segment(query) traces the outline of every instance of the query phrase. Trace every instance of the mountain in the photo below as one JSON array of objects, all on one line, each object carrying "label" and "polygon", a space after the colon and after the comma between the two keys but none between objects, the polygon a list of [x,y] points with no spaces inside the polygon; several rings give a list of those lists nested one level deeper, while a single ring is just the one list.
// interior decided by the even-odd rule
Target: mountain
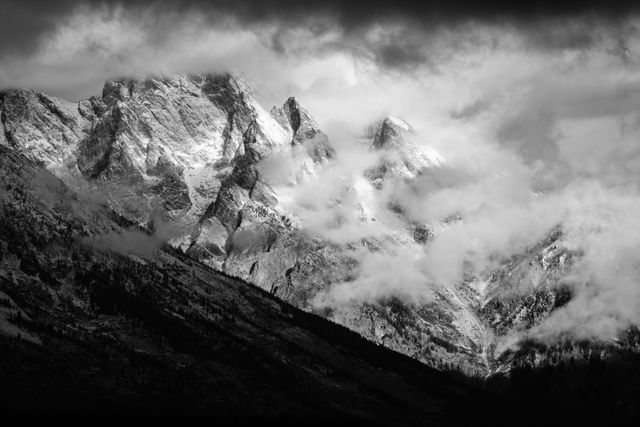
[{"label": "mountain", "polygon": [[[221,422],[249,422],[255,417],[276,420],[282,425],[304,422],[315,426],[339,420],[380,425],[464,425],[491,420],[498,408],[507,419],[531,406],[522,406],[457,375],[438,371],[377,345],[343,327],[300,310],[251,285],[207,267],[161,241],[151,232],[118,215],[107,205],[82,198],[44,168],[14,150],[0,146],[0,406],[5,422],[24,422],[36,416],[98,417],[102,420],[143,416],[147,419],[171,416],[202,417]],[[576,417],[573,407],[564,409],[569,416]],[[558,410],[545,402],[542,409]]]},{"label": "mountain", "polygon": [[253,99],[247,84],[235,75],[204,75],[164,79],[122,80],[106,82],[102,97],[73,103],[28,90],[11,90],[0,94],[0,411],[24,417],[34,413],[139,414],[206,414],[217,419],[263,416],[320,422],[335,418],[382,424],[508,424],[523,417],[535,422],[637,419],[640,334],[635,327],[608,341],[566,339],[555,342],[537,342],[529,332],[572,299],[571,289],[562,285],[565,275],[582,255],[559,226],[532,247],[452,286],[433,288],[433,298],[421,302],[390,293],[335,306],[319,304],[317,299],[334,289],[346,290],[375,276],[359,276],[363,254],[398,260],[431,244],[441,231],[464,218],[450,217],[426,225],[409,221],[401,206],[389,205],[381,217],[368,207],[398,183],[409,183],[447,165],[445,157],[417,142],[410,124],[391,116],[370,127],[360,141],[376,161],[364,171],[343,179],[331,205],[356,211],[360,224],[378,224],[381,234],[337,243],[314,234],[287,201],[285,192],[333,175],[338,154],[310,114],[293,97],[267,114]]},{"label": "mountain", "polygon": [[[112,80],[105,84],[102,96],[74,104],[29,91],[9,91],[2,95],[2,120],[7,144],[44,165],[73,188],[90,187],[85,192],[102,195],[118,213],[135,222],[146,224],[161,215],[184,233],[172,242],[192,257],[208,265],[249,281],[302,308],[312,310],[312,299],[331,284],[347,280],[355,266],[353,245],[337,245],[313,237],[291,223],[296,220],[282,206],[260,167],[264,160],[280,153],[294,153],[295,164],[286,180],[292,185],[311,178],[317,170],[329,166],[336,153],[310,114],[292,97],[280,108],[273,108],[269,115],[252,97],[247,85],[239,76],[226,74],[181,77],[176,79]],[[376,170],[383,168],[411,173],[442,161],[434,152],[425,153],[394,131],[400,119],[388,119],[373,134],[372,150],[384,151],[385,155]],[[338,321],[390,346],[426,361],[435,360],[421,342],[424,328],[399,334],[387,334],[391,340],[361,329],[363,319],[375,319],[374,329],[392,331],[397,328],[395,317],[396,302],[389,302],[380,313],[377,305],[359,307],[355,318],[335,317]],[[413,241],[414,231],[401,230],[393,240]],[[438,336],[444,340],[453,328],[436,325]],[[379,242],[355,242],[355,249],[375,247]],[[454,311],[465,311],[453,296]],[[461,336],[454,328],[456,347]],[[421,152],[422,165],[413,157]]]},{"label": "mountain", "polygon": [[339,242],[323,237],[308,227],[288,198],[291,191],[334,174],[338,154],[311,114],[293,97],[268,112],[253,98],[249,85],[235,74],[207,74],[172,78],[120,79],[106,82],[101,96],[73,103],[28,90],[11,90],[0,94],[0,116],[3,128],[0,143],[40,164],[81,195],[100,205],[103,201],[122,218],[152,231],[189,259],[262,288],[285,302],[335,321],[370,340],[438,368],[453,368],[478,377],[507,372],[520,365],[542,366],[573,358],[589,360],[595,348],[604,355],[639,350],[632,330],[620,340],[604,342],[543,344],[533,341],[528,332],[571,298],[571,291],[560,283],[579,251],[570,250],[561,228],[550,230],[547,237],[511,259],[501,261],[496,269],[467,277],[461,283],[433,288],[433,297],[423,301],[388,293],[365,299],[352,299],[337,305],[319,303],[331,290],[346,291],[357,285],[363,259],[373,254],[381,258],[405,259],[429,246],[441,231],[462,218],[444,218],[429,224],[411,222],[400,205],[385,206],[382,218],[371,207],[399,183],[410,183],[438,169],[448,167],[446,158],[417,141],[412,127],[399,117],[388,117],[370,127],[356,144],[363,144],[375,160],[363,173],[339,178],[337,196],[327,201],[313,201],[312,212],[332,209],[329,227],[339,231],[342,211],[357,212],[356,223],[377,228],[377,236],[346,238]]},{"label": "mountain", "polygon": [[483,299],[478,309],[478,313],[492,330],[492,341],[488,350],[494,372],[508,372],[517,366],[554,366],[564,362],[586,361],[594,359],[614,359],[640,353],[639,330],[637,326],[631,326],[617,336],[597,339],[560,338],[554,342],[537,342],[529,333],[556,310],[571,302],[574,291],[565,283],[573,265],[582,257],[582,251],[558,226],[544,238],[525,251],[504,262],[502,266],[492,272],[483,284]]},{"label": "mountain", "polygon": [[380,189],[385,178],[414,178],[424,169],[436,167],[444,163],[444,159],[434,150],[415,143],[411,138],[415,133],[412,127],[402,119],[390,116],[382,120],[375,126],[369,129],[368,136],[371,142],[372,150],[384,153],[377,165],[366,171],[366,175],[373,183],[376,188]]},{"label": "mountain", "polygon": [[382,424],[457,424],[463,421],[454,408],[485,400],[476,388],[367,341],[347,329],[301,311],[248,284],[215,271],[154,239],[153,235],[115,215],[107,206],[86,203],[54,176],[17,152],[0,146],[0,343],[0,398],[4,418],[10,414],[44,412],[161,414],[166,413],[209,414],[223,420],[225,416],[282,416],[354,419]]}]

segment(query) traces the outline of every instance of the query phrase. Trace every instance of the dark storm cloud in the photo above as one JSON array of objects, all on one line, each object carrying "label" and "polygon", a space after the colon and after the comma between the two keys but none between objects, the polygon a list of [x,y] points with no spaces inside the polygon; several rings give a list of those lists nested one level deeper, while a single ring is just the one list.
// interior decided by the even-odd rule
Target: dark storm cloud
[{"label": "dark storm cloud", "polygon": [[635,8],[632,1],[565,1],[561,2],[549,0],[522,2],[505,1],[439,0],[423,1],[397,0],[392,2],[384,0],[313,0],[301,2],[296,0],[278,0],[265,2],[260,0],[230,1],[195,1],[181,2],[189,6],[212,8],[235,14],[243,19],[251,21],[274,17],[298,18],[315,13],[332,15],[347,27],[356,27],[374,22],[400,18],[418,21],[425,21],[441,19],[450,20],[473,18],[484,19],[521,18],[563,16],[587,13],[597,13],[615,16],[627,13]]},{"label": "dark storm cloud", "polygon": [[[566,17],[579,15],[594,16],[600,19],[615,19],[623,17],[638,9],[637,2],[625,1],[530,1],[526,2],[453,0],[415,1],[398,0],[394,1],[360,0],[347,1],[313,0],[309,1],[285,0],[264,1],[260,0],[186,0],[180,1],[158,0],[136,0],[124,2],[112,1],[72,0],[49,1],[43,0],[0,0],[0,9],[4,18],[0,30],[0,53],[29,53],[55,28],[59,21],[77,7],[99,7],[124,5],[132,11],[143,8],[152,10],[157,15],[192,12],[200,13],[202,17],[217,20],[230,17],[242,24],[279,23],[290,25],[306,25],[310,20],[325,19],[349,33],[376,23],[397,22],[412,26],[431,27],[469,20],[491,21],[495,22],[512,21],[522,26],[552,17]],[[410,63],[424,58],[414,46],[391,44],[382,48],[379,52],[381,63]],[[589,36],[578,30],[564,34],[537,33],[538,42],[543,44],[586,45],[590,43]]]},{"label": "dark storm cloud", "polygon": [[70,12],[77,2],[63,0],[59,2],[43,1],[12,1],[0,0],[0,10],[3,18],[0,27],[0,54],[17,52],[30,53],[38,44],[41,37],[45,36],[56,27],[58,18]]},{"label": "dark storm cloud", "polygon": [[389,45],[384,45],[379,48],[377,58],[379,62],[389,67],[403,68],[404,67],[423,63],[427,61],[427,55],[421,50],[421,46],[417,45],[393,44],[387,44]]},{"label": "dark storm cloud", "polygon": [[[587,255],[579,279],[594,285],[576,301],[566,318],[556,318],[548,333],[588,323],[591,332],[604,336],[625,322],[601,323],[612,313],[625,321],[638,319],[640,295],[635,272],[639,264],[640,233],[635,212],[640,211],[640,148],[640,114],[640,20],[629,3],[547,2],[479,4],[454,0],[417,4],[401,1],[188,1],[83,2],[70,0],[55,3],[0,0],[0,87],[30,87],[74,101],[99,93],[105,79],[121,76],[166,75],[233,69],[255,81],[262,106],[279,105],[293,94],[311,111],[338,151],[336,165],[306,186],[281,188],[298,218],[305,229],[337,244],[385,234],[384,219],[397,217],[387,206],[402,206],[413,222],[428,223],[459,215],[466,219],[447,226],[423,254],[421,248],[391,255],[362,252],[362,274],[338,299],[361,298],[367,301],[388,291],[423,298],[425,275],[437,283],[458,283],[468,265],[483,272],[499,259],[507,259],[542,237],[562,220]],[[361,178],[377,159],[357,141],[363,129],[388,113],[404,118],[416,129],[416,143],[432,145],[455,173],[441,167],[435,176],[426,176],[405,188],[403,179],[374,201],[372,189]],[[140,242],[140,252],[159,246],[134,229],[113,235],[103,244],[117,251]],[[297,162],[296,158],[277,159],[263,166],[275,179]],[[343,203],[333,204],[343,196],[344,176],[362,193],[362,200],[348,196]],[[363,205],[377,222],[361,223]],[[597,303],[601,294],[616,307]]]},{"label": "dark storm cloud", "polygon": [[[303,54],[318,57],[327,52],[341,51],[371,61],[387,72],[409,73],[425,65],[434,71],[458,51],[488,42],[475,39],[474,27],[488,25],[517,31],[530,48],[544,51],[568,49],[588,50],[599,43],[602,34],[620,33],[614,53],[624,60],[628,59],[624,32],[638,30],[625,22],[640,7],[625,1],[611,2],[583,1],[562,2],[542,1],[523,2],[458,0],[418,2],[402,0],[394,1],[333,0],[311,1],[277,0],[272,1],[250,0],[133,0],[129,1],[65,0],[54,2],[43,0],[0,0],[0,8],[3,18],[0,28],[0,70],[0,89],[15,87],[31,87],[74,100],[97,93],[103,79],[125,74],[167,72],[198,72],[216,70],[222,66],[244,68],[235,63],[215,63],[213,55],[202,52],[200,60],[193,59],[182,67],[169,63],[162,68],[153,52],[166,52],[167,59],[179,57],[184,48],[193,53],[192,44],[204,44],[202,35],[210,30],[252,32],[260,43],[280,56]],[[100,31],[100,22],[121,22],[123,28],[135,29],[134,40],[115,49],[114,42],[124,33]],[[97,31],[90,38],[80,35],[78,16],[96,16]],[[444,32],[448,32],[448,48],[430,44]],[[68,54],[54,53],[51,45],[63,50],[61,42],[73,45]],[[20,68],[28,67],[31,75],[42,68],[42,76],[30,78]],[[76,74],[82,73],[78,81],[63,70],[73,66]],[[148,57],[148,67],[131,65],[142,57]],[[82,47],[73,38],[74,32],[84,41]],[[177,38],[185,41],[181,47],[174,44]],[[44,78],[45,72],[52,76],[50,80]],[[172,51],[166,51],[173,41]]]},{"label": "dark storm cloud", "polygon": [[477,100],[472,103],[463,107],[463,108],[453,111],[450,114],[453,119],[466,120],[470,119],[476,116],[480,113],[488,108],[489,106],[487,102],[483,100]]}]

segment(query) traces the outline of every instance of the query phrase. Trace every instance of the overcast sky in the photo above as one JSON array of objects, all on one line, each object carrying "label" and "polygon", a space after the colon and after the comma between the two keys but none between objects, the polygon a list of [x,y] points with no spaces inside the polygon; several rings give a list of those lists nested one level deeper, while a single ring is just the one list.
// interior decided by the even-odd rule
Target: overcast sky
[{"label": "overcast sky", "polygon": [[[144,1],[134,0],[125,2],[80,0],[0,0],[0,9],[4,18],[0,31],[0,87],[32,87],[70,98],[79,98],[98,93],[105,78],[134,73],[163,73],[200,71],[215,68],[233,68],[255,76],[262,83],[271,77],[260,65],[274,54],[284,63],[301,57],[319,59],[340,51],[348,57],[370,60],[383,69],[409,72],[422,65],[437,67],[443,59],[432,51],[441,31],[455,32],[453,44],[473,42],[476,35],[469,29],[478,26],[516,30],[533,49],[590,49],[598,40],[598,27],[605,26],[617,31],[622,44],[628,18],[635,13],[633,2],[607,1],[540,1],[524,2],[502,1],[440,0],[427,2],[362,0],[348,1],[328,0],[308,1],[282,0],[268,1],[252,0],[236,1],[222,0]],[[310,69],[306,80],[321,80],[322,76]],[[289,84],[302,83],[299,77]]]},{"label": "overcast sky", "polygon": [[[576,300],[539,329],[540,337],[567,330],[584,335],[609,336],[632,322],[640,322],[640,228],[637,217],[640,207],[640,22],[631,2],[519,2],[435,1],[428,4],[400,1],[197,1],[173,2],[12,1],[0,0],[0,88],[29,87],[72,100],[100,94],[104,80],[114,77],[235,70],[255,85],[257,97],[267,109],[295,94],[315,117],[342,155],[342,170],[364,171],[363,155],[350,155],[349,144],[368,125],[387,114],[400,115],[416,128],[418,142],[437,149],[452,169],[435,172],[410,188],[394,188],[391,201],[402,203],[413,221],[429,222],[453,214],[462,214],[466,221],[452,227],[426,250],[409,261],[404,253],[392,260],[402,279],[391,290],[421,295],[426,281],[450,283],[460,279],[465,261],[482,271],[496,253],[507,256],[522,250],[560,222],[586,252],[575,278]],[[379,286],[380,271],[365,270],[363,283]],[[364,286],[355,295],[377,295],[378,289]],[[363,259],[363,265],[380,266],[380,260]],[[342,230],[362,234],[377,230]]]}]

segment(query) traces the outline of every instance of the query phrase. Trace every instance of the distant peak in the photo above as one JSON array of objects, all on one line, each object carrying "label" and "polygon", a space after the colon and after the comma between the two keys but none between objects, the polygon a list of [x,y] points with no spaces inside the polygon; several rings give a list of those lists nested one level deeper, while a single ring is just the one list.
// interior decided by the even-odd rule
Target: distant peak
[{"label": "distant peak", "polygon": [[283,106],[284,111],[288,118],[292,129],[295,133],[299,129],[301,121],[301,109],[299,104],[295,97],[289,97]]},{"label": "distant peak", "polygon": [[292,111],[301,109],[300,103],[298,101],[294,96],[292,96],[287,99],[283,105],[284,110]]},{"label": "distant peak", "polygon": [[297,99],[292,96],[287,99],[283,105],[282,110],[294,133],[295,133],[302,127],[314,129],[317,129],[317,125],[315,121],[311,116],[306,109],[302,107]]},{"label": "distant peak", "polygon": [[392,116],[388,116],[376,124],[373,134],[373,142],[372,147],[375,149],[387,148],[393,145],[397,145],[403,142],[405,135],[415,133],[414,129],[407,123],[404,119]]}]

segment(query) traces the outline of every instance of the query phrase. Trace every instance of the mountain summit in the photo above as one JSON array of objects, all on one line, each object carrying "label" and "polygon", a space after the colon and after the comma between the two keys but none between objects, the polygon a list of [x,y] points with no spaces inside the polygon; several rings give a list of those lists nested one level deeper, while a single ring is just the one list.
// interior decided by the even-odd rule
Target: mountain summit
[{"label": "mountain summit", "polygon": [[[28,90],[11,90],[0,93],[0,144],[45,167],[74,191],[114,211],[121,219],[153,231],[194,261],[249,282],[302,309],[319,313],[357,332],[368,339],[436,367],[451,367],[480,376],[509,371],[515,366],[571,357],[590,358],[591,348],[572,343],[562,351],[525,345],[529,331],[572,297],[560,284],[576,254],[563,245],[563,230],[550,230],[547,238],[492,270],[447,286],[433,286],[433,297],[423,302],[404,298],[392,286],[397,279],[380,274],[361,277],[363,259],[410,259],[412,255],[428,249],[440,231],[465,218],[444,218],[429,224],[413,223],[400,206],[381,206],[382,216],[373,215],[381,195],[395,191],[397,185],[409,186],[448,165],[405,120],[388,116],[372,127],[364,139],[368,152],[375,161],[362,175],[339,180],[338,196],[329,200],[311,200],[308,212],[327,214],[322,225],[340,234],[339,225],[348,220],[358,225],[375,226],[378,235],[361,237],[341,236],[338,242],[320,237],[302,221],[281,188],[294,189],[334,173],[338,154],[311,114],[293,96],[267,113],[256,101],[243,77],[233,74],[205,74],[165,78],[119,79],[106,82],[101,96],[73,103]],[[317,303],[358,289],[361,280],[380,282],[379,293],[359,299],[346,298],[334,306]],[[620,340],[597,344],[610,353],[632,349],[633,341]],[[519,293],[513,277],[536,277],[534,288]],[[358,211],[357,218],[345,218],[344,211]]]}]

